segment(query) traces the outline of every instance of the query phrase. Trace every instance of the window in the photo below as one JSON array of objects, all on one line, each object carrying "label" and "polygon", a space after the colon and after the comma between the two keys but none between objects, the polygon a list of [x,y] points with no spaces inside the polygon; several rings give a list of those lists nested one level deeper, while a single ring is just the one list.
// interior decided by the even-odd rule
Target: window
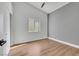
[{"label": "window", "polygon": [[40,30],[40,23],[38,19],[32,18],[27,19],[29,20],[28,23],[28,32],[39,32]]}]

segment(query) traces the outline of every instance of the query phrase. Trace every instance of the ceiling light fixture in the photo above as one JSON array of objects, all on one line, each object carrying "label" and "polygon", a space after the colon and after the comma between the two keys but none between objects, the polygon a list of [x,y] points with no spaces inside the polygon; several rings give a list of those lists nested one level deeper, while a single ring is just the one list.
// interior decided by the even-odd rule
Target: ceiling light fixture
[{"label": "ceiling light fixture", "polygon": [[45,4],[45,2],[43,2],[41,6],[41,8],[43,8]]}]

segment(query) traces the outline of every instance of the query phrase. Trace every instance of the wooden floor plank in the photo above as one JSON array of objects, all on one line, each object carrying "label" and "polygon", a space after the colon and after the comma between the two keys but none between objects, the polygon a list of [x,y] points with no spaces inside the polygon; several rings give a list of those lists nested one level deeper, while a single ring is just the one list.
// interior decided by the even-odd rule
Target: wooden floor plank
[{"label": "wooden floor plank", "polygon": [[11,47],[9,54],[9,56],[79,56],[79,49],[66,45],[52,40],[47,39],[43,39],[41,40],[35,41],[23,44]]}]

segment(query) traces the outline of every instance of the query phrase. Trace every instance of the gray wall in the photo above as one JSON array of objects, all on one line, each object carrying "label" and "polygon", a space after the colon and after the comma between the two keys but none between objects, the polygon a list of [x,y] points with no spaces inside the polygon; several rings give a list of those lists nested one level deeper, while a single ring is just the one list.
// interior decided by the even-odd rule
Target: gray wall
[{"label": "gray wall", "polygon": [[70,3],[63,7],[62,7],[59,9],[50,14],[49,19],[49,36],[53,38],[58,38],[56,39],[60,40],[71,43],[78,45],[79,45],[79,2],[73,2],[75,3]]},{"label": "gray wall", "polygon": [[[36,40],[42,38],[46,38],[47,36],[47,15],[39,10],[26,3],[22,2],[15,2],[17,3],[13,3],[13,13],[11,21],[11,46],[13,44],[25,42]],[[41,23],[41,32],[35,33],[29,33],[27,30],[27,23],[28,17],[35,17],[39,19],[40,19]]]}]

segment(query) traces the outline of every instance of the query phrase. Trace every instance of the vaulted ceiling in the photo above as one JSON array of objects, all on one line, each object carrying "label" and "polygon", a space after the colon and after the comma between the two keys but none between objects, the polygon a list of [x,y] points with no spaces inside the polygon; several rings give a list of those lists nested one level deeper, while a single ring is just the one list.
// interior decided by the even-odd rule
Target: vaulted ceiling
[{"label": "vaulted ceiling", "polygon": [[70,2],[45,2],[44,6],[43,7],[42,9],[41,6],[43,3],[44,2],[28,2],[28,3],[37,8],[47,13],[48,14],[54,11],[59,8],[60,8],[65,5],[69,3]]}]

